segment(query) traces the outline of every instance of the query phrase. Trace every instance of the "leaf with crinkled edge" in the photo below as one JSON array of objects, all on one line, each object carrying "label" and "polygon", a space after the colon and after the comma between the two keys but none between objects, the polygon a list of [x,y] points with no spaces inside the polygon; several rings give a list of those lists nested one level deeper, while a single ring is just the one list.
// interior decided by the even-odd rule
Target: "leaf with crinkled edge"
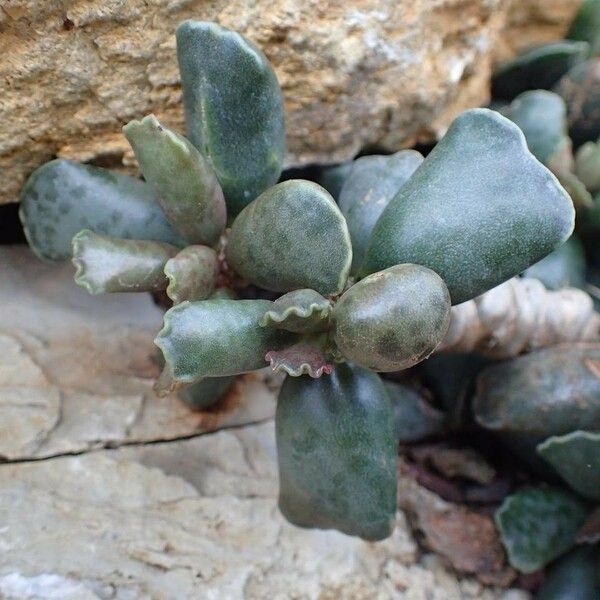
[{"label": "leaf with crinkled edge", "polygon": [[134,120],[123,127],[123,132],[133,149],[145,179],[156,191],[161,205],[165,214],[173,226],[190,244],[203,244],[211,246],[217,242],[225,227],[227,215],[225,201],[221,187],[210,165],[195,147],[183,137],[161,125],[155,115],[148,115],[140,121]]},{"label": "leaf with crinkled edge", "polygon": [[280,349],[295,342],[296,336],[288,332],[260,326],[260,320],[273,303],[265,300],[242,300],[210,299],[196,302],[185,301],[167,311],[164,317],[164,324],[155,341],[165,357],[165,379],[171,378],[170,389],[181,384],[194,383],[206,377],[218,377],[239,374],[265,367],[265,356],[268,351]]},{"label": "leaf with crinkled edge", "polygon": [[573,545],[576,533],[586,519],[587,507],[572,494],[556,489],[526,488],[507,497],[494,516],[511,565],[523,573],[535,572],[568,550]]},{"label": "leaf with crinkled edge", "polygon": [[187,300],[204,300],[212,295],[218,275],[218,258],[216,252],[210,247],[199,245],[192,245],[182,250],[175,256],[167,261],[164,267],[164,272],[169,281],[166,292],[175,305]]},{"label": "leaf with crinkled edge", "polygon": [[308,375],[313,378],[318,378],[325,374],[329,375],[333,369],[333,360],[327,349],[328,342],[326,336],[320,335],[305,336],[297,343],[279,350],[271,350],[266,354],[265,358],[275,372],[282,372],[293,377],[298,377],[302,375]]},{"label": "leaf with crinkled edge", "polygon": [[142,292],[164,290],[167,285],[167,279],[163,271],[166,262],[179,250],[175,247],[165,243],[141,240],[124,240],[100,235],[88,230],[83,230],[73,237],[72,261],[76,269],[74,279],[79,286],[83,287],[91,294],[97,294],[113,292]]},{"label": "leaf with crinkled edge", "polygon": [[299,333],[310,333],[324,331],[328,328],[332,306],[330,301],[314,290],[308,289],[302,289],[290,292],[275,300],[271,309],[266,313],[261,321],[261,326],[267,326]]},{"label": "leaf with crinkled edge", "polygon": [[424,265],[440,275],[448,287],[453,304],[458,304],[481,294],[522,271],[548,254],[566,240],[573,232],[575,211],[571,199],[551,172],[530,153],[523,134],[516,125],[495,111],[474,109],[465,112],[454,121],[443,138],[384,210],[373,231],[363,271],[370,274],[396,264],[409,263]]},{"label": "leaf with crinkled edge", "polygon": [[600,500],[600,433],[581,431],[575,431],[563,436],[555,436],[549,438],[537,446],[537,452],[550,463],[553,467],[569,485],[574,490],[583,496],[595,500]]},{"label": "leaf with crinkled edge", "polygon": [[277,181],[281,172],[285,150],[285,133],[283,99],[276,76],[270,64],[259,48],[238,33],[226,29],[215,23],[186,21],[176,29],[177,53],[180,71],[187,129],[190,140],[210,162],[223,189],[230,215],[234,216],[262,192]]},{"label": "leaf with crinkled edge", "polygon": [[241,212],[233,223],[226,250],[227,262],[239,274],[260,287],[277,292],[287,292],[299,289],[310,288],[325,296],[337,295],[342,291],[347,280],[352,258],[352,250],[346,221],[329,193],[317,184],[303,180],[290,180],[277,184],[264,192]]}]

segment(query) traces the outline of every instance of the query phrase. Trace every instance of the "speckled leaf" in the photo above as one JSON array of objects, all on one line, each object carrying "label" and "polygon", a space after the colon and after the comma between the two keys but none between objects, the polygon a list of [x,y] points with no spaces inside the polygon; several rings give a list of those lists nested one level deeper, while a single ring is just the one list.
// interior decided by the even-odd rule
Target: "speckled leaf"
[{"label": "speckled leaf", "polygon": [[76,233],[84,229],[89,229],[97,233],[119,238],[160,241],[183,246],[183,241],[167,221],[150,186],[139,180],[100,168],[58,159],[45,164],[32,173],[21,192],[20,216],[30,246],[40,258],[52,260],[63,260],[71,257],[71,242]]},{"label": "speckled leaf", "polygon": [[233,375],[266,367],[265,356],[269,350],[278,349],[295,341],[293,334],[270,328],[264,328],[259,325],[260,320],[272,303],[265,300],[231,300],[218,299],[192,302],[186,301],[172,308],[165,314],[163,327],[154,342],[163,351],[166,373],[174,384],[193,383],[203,378]]},{"label": "speckled leaf", "polygon": [[[573,489],[584,497],[600,501],[600,433],[580,431],[575,431],[563,436],[556,436],[549,438],[537,447],[538,453],[551,464],[554,468],[569,485]],[[600,429],[600,420],[597,425]]]},{"label": "speckled leaf", "polygon": [[474,416],[482,426],[489,429],[548,436],[564,434],[577,429],[597,429],[600,423],[600,344],[588,343],[565,344],[538,351],[487,367],[478,377],[477,388],[473,403]]},{"label": "speckled leaf", "polygon": [[212,246],[217,242],[225,227],[227,214],[223,193],[215,175],[207,161],[193,145],[184,138],[160,124],[155,115],[150,115],[139,121],[133,120],[122,129],[133,149],[145,179],[155,190],[165,214],[173,226],[188,243]]},{"label": "speckled leaf", "polygon": [[422,165],[387,206],[375,227],[363,271],[374,272],[396,264],[409,262],[429,267],[442,277],[449,289],[453,304],[457,304],[479,295],[522,271],[555,249],[570,236],[574,225],[574,208],[570,198],[551,173],[536,160],[528,150],[523,134],[517,126],[496,112],[485,109],[474,109],[465,112],[455,120],[444,137],[427,157]]},{"label": "speckled leaf", "polygon": [[281,172],[285,149],[285,134],[283,100],[275,73],[260,49],[238,33],[226,29],[214,23],[186,21],[177,28],[177,49],[187,127],[190,140],[210,162],[224,191],[229,213],[234,216],[264,190],[276,182]]},{"label": "speckled leaf", "polygon": [[372,231],[383,210],[423,161],[422,155],[414,150],[404,150],[389,156],[365,156],[354,161],[350,172],[343,184],[339,197],[338,204],[347,221],[353,248],[352,272],[356,272],[363,262]]},{"label": "speckled leaf", "polygon": [[211,248],[199,245],[192,245],[182,250],[165,264],[164,272],[168,279],[167,294],[176,305],[185,300],[202,300],[210,297],[214,289],[218,274],[218,260],[216,252]]},{"label": "speckled leaf", "polygon": [[289,331],[303,333],[311,333],[325,331],[329,326],[330,317],[332,306],[330,301],[311,289],[300,289],[288,293],[275,300],[270,310],[266,312],[261,322],[261,326],[268,326]]},{"label": "speckled leaf", "polygon": [[179,396],[186,405],[193,410],[204,410],[209,408],[218,402],[227,392],[231,387],[235,381],[235,376],[230,376],[226,377],[213,377],[204,379],[179,391]]},{"label": "speckled leaf", "polygon": [[343,216],[328,192],[315,183],[302,180],[290,180],[272,187],[263,193],[240,213],[233,224],[226,251],[228,264],[238,273],[260,287],[277,292],[286,292],[310,287],[325,296],[340,294],[346,282],[352,258],[352,253],[348,229]]},{"label": "speckled leaf", "polygon": [[583,0],[576,16],[566,36],[569,40],[584,41],[590,44],[592,54],[597,54],[600,50],[600,0]]},{"label": "speckled leaf", "polygon": [[99,235],[89,230],[83,230],[73,237],[73,263],[76,268],[75,282],[92,294],[98,294],[112,292],[136,292],[164,290],[168,284],[163,270],[166,263],[177,251],[176,247],[164,243],[142,240],[126,240]]},{"label": "speckled leaf", "polygon": [[396,371],[410,367],[429,356],[440,342],[448,329],[450,317],[450,299],[448,291],[440,277],[428,268],[417,265],[403,264],[373,274],[360,281],[347,290],[335,305],[333,311],[334,341],[344,357],[361,366],[378,371]]},{"label": "speckled leaf", "polygon": [[600,191],[600,141],[595,142],[587,142],[580,147],[575,156],[575,170],[578,177],[590,192],[594,194]]},{"label": "speckled leaf", "polygon": [[576,533],[585,520],[587,509],[575,496],[564,491],[556,489],[526,488],[508,497],[497,511],[495,517],[511,565],[523,573],[531,573],[540,569],[572,547]]},{"label": "speckled leaf", "polygon": [[303,336],[297,343],[279,350],[272,350],[267,353],[265,358],[275,372],[285,373],[292,377],[298,377],[304,375],[308,375],[313,378],[318,378],[322,376],[331,374],[333,367],[333,356],[328,349],[329,343],[326,335],[322,334]]},{"label": "speckled leaf", "polygon": [[345,364],[337,366],[331,375],[316,379],[305,377],[286,379],[280,392],[276,415],[276,432],[280,482],[279,507],[285,517],[293,524],[303,527],[331,528],[369,540],[378,540],[389,536],[393,528],[396,508],[396,443],[394,438],[392,409],[380,378],[371,372]]},{"label": "speckled leaf", "polygon": [[588,43],[577,41],[560,41],[535,47],[521,54],[498,68],[494,75],[492,83],[492,92],[494,97],[510,100],[524,91],[538,89],[549,89],[572,67],[588,57],[590,48]]}]

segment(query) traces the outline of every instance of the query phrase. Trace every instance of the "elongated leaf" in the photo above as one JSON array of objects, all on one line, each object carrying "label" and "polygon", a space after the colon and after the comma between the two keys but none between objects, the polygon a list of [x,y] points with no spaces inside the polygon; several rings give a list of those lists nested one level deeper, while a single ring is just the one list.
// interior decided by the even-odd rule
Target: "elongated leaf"
[{"label": "elongated leaf", "polygon": [[71,240],[81,230],[88,229],[97,233],[119,238],[160,241],[183,246],[183,241],[167,221],[150,186],[142,181],[99,168],[58,159],[41,166],[30,176],[21,193],[20,216],[30,246],[40,258],[52,260],[64,260],[72,256]]},{"label": "elongated leaf", "polygon": [[268,326],[300,333],[311,333],[324,331],[328,328],[332,307],[331,302],[312,289],[302,289],[290,292],[275,300],[270,310],[266,313],[261,321],[261,326]]},{"label": "elongated leaf", "polygon": [[570,236],[574,225],[574,209],[570,198],[551,173],[532,156],[518,127],[497,113],[486,109],[474,109],[465,112],[454,121],[447,133],[407,183],[387,206],[376,225],[368,251],[364,271],[370,273],[401,263],[414,263],[429,267],[442,277],[449,289],[453,304],[457,304],[479,295],[522,271],[556,248]]},{"label": "elongated leaf", "polygon": [[233,216],[262,192],[277,181],[281,172],[285,149],[285,134],[283,100],[275,73],[260,49],[238,33],[226,29],[214,23],[186,21],[177,28],[177,52],[181,77],[187,128],[190,140],[210,162],[224,191],[229,213]]},{"label": "elongated leaf", "polygon": [[336,304],[333,311],[334,341],[345,358],[361,366],[378,371],[397,371],[414,365],[430,355],[443,338],[449,326],[450,314],[450,299],[448,291],[440,277],[428,268],[415,265],[404,264],[395,266],[371,275],[360,281],[346,291]]},{"label": "elongated leaf", "polygon": [[227,215],[223,193],[215,175],[207,161],[193,145],[184,138],[160,124],[155,115],[150,115],[139,121],[131,121],[122,129],[133,149],[145,179],[155,190],[165,214],[173,226],[188,243],[195,244],[215,245],[225,227]]},{"label": "elongated leaf", "polygon": [[227,261],[234,270],[255,284],[271,291],[286,292],[304,288],[310,288],[325,296],[340,294],[346,282],[352,258],[350,239],[346,223],[339,209],[329,194],[317,184],[302,180],[290,180],[274,186],[262,194],[239,214],[233,224],[227,246]]},{"label": "elongated leaf", "polygon": [[393,527],[396,508],[396,443],[394,438],[392,410],[382,382],[376,374],[350,365],[339,365],[331,375],[315,379],[304,377],[286,379],[280,392],[276,415],[276,431],[280,482],[279,505],[281,511],[290,522],[301,527],[333,528],[369,540],[378,540],[389,536]]},{"label": "elongated leaf", "polygon": [[88,230],[83,230],[73,237],[73,263],[76,268],[75,282],[86,289],[91,294],[98,294],[110,292],[136,292],[164,290],[168,284],[163,270],[166,263],[177,251],[175,247],[164,243],[141,240],[124,240],[100,235]]},{"label": "elongated leaf", "polygon": [[185,248],[167,262],[164,267],[164,272],[169,281],[166,293],[176,305],[185,300],[202,300],[210,297],[214,289],[218,274],[218,261],[216,252],[211,248],[205,246],[193,245]]}]

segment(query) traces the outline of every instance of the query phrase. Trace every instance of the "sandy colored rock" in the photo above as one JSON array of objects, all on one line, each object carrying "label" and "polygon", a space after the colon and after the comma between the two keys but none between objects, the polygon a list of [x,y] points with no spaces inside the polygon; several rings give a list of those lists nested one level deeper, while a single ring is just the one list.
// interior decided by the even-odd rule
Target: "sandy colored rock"
[{"label": "sandy colored rock", "polygon": [[[439,134],[461,110],[487,102],[491,58],[502,37],[508,41],[502,55],[526,43],[525,35],[542,41],[563,32],[576,0],[456,0],[350,0],[346,2],[285,0],[219,0],[209,3],[199,0],[70,0],[0,0],[0,88],[0,203],[15,201],[27,175],[46,160],[58,156],[135,170],[132,154],[119,130],[124,123],[152,111],[169,127],[184,130],[173,32],[178,23],[187,18],[212,20],[238,30],[260,45],[273,63],[283,87],[288,117],[288,165],[347,160],[363,148],[397,149]],[[504,26],[510,8],[510,28]]]}]

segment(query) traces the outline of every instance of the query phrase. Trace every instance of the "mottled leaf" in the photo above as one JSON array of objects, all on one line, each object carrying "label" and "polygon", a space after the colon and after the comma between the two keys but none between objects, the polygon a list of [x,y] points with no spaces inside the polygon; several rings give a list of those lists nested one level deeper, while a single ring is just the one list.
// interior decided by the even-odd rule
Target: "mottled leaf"
[{"label": "mottled leaf", "polygon": [[288,293],[275,300],[270,310],[266,313],[261,321],[262,326],[268,326],[289,331],[303,333],[310,333],[324,331],[328,329],[332,306],[330,301],[311,289],[300,289]]},{"label": "mottled leaf", "polygon": [[179,396],[184,403],[193,410],[204,410],[216,404],[227,392],[231,387],[235,381],[235,376],[229,376],[227,377],[213,377],[204,379],[179,391]]},{"label": "mottled leaf", "polygon": [[218,275],[218,260],[216,252],[211,248],[199,245],[192,245],[182,250],[165,264],[164,272],[169,281],[166,293],[176,305],[185,300],[204,300],[212,295]]}]

